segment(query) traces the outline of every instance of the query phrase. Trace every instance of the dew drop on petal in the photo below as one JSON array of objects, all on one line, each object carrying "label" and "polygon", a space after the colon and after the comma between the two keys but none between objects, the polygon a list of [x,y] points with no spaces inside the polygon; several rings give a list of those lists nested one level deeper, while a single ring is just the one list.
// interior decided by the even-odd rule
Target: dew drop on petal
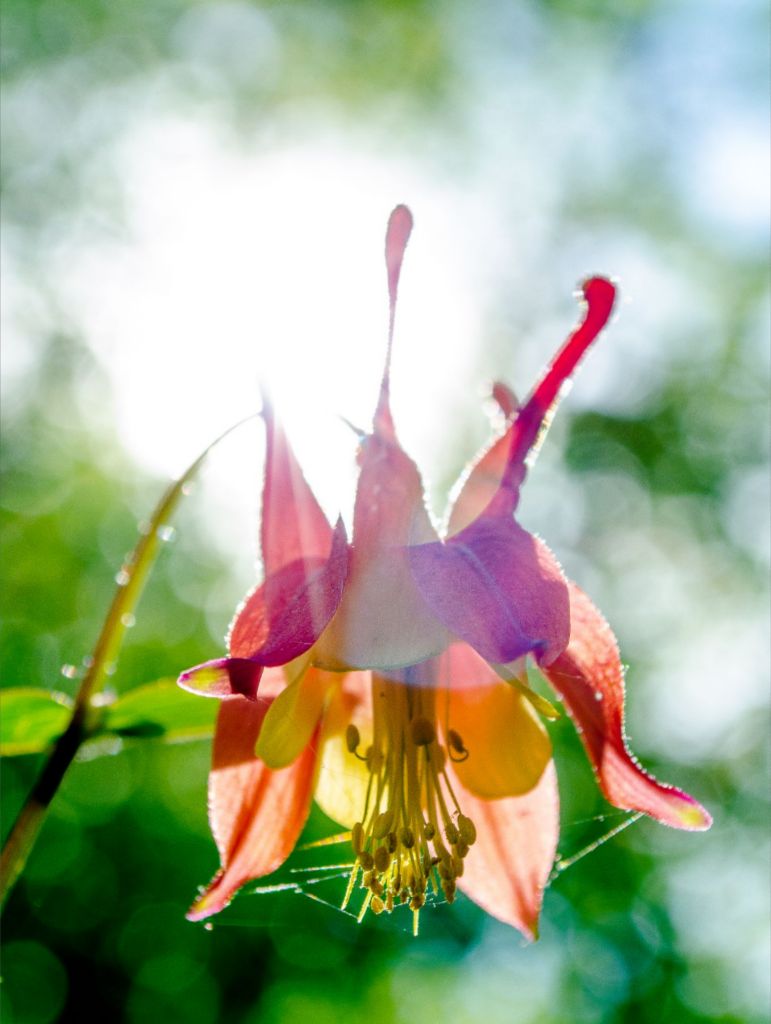
[{"label": "dew drop on petal", "polygon": [[203,926],[204,930],[209,931],[213,931],[214,925],[210,922],[206,922]]},{"label": "dew drop on petal", "polygon": [[130,613],[124,613],[121,617],[121,622],[124,627],[128,629],[132,628],[136,623],[136,619],[134,615]]},{"label": "dew drop on petal", "polygon": [[124,566],[116,573],[115,578],[115,582],[121,587],[125,586],[129,583],[130,579],[130,574]]},{"label": "dew drop on petal", "polygon": [[604,696],[602,692],[601,691],[597,691],[594,695],[594,699],[597,701],[602,701]]},{"label": "dew drop on petal", "polygon": [[61,675],[69,679],[73,679],[77,677],[78,673],[78,668],[74,665],[70,664],[66,664],[61,667]]},{"label": "dew drop on petal", "polygon": [[156,534],[159,540],[164,543],[172,541],[176,534],[176,530],[173,526],[167,525],[162,525],[157,528]]}]

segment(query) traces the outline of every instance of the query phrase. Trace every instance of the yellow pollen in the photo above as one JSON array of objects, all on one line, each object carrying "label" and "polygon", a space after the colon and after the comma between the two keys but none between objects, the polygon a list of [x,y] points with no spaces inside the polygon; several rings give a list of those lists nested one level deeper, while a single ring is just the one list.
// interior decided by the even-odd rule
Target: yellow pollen
[{"label": "yellow pollen", "polygon": [[463,860],[477,835],[471,820],[461,812],[447,773],[448,760],[462,760],[469,754],[459,734],[449,729],[443,742],[436,724],[436,690],[374,678],[372,689],[373,715],[372,741],[363,756],[359,753],[360,733],[352,722],[345,731],[347,751],[366,763],[370,778],[361,820],[352,827],[351,842],[356,859],[344,904],[351,898],[358,872],[362,871],[361,885],[366,894],[357,919],[361,920],[369,907],[374,913],[391,912],[395,905],[408,903],[413,913],[413,932],[417,935],[420,910],[425,906],[428,891],[451,902],[455,897],[457,879],[464,873]]},{"label": "yellow pollen", "polygon": [[352,723],[346,727],[346,746],[350,754],[351,753],[355,753],[360,743],[360,736],[358,728]]},{"label": "yellow pollen", "polygon": [[414,744],[418,746],[427,746],[434,742],[436,735],[436,731],[433,724],[427,719],[422,717],[417,717],[411,723],[411,735]]}]

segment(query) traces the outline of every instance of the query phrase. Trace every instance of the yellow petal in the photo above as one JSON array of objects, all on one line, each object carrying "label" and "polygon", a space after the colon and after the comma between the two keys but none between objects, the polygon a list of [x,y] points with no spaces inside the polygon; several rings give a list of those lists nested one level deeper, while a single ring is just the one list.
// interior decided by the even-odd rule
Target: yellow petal
[{"label": "yellow petal", "polygon": [[320,718],[330,689],[339,683],[341,677],[314,669],[310,669],[301,674],[274,699],[265,717],[255,749],[256,756],[272,769],[282,768],[294,762],[309,743]]},{"label": "yellow petal", "polygon": [[[345,729],[351,722],[359,728],[360,740],[359,753],[363,755],[372,740],[372,718],[366,702],[351,690],[349,675],[345,688],[337,691],[332,697],[324,719],[320,737],[321,756],[316,785],[315,800],[323,811],[332,819],[348,829],[363,818],[369,777],[366,763],[347,750]],[[356,677],[366,677],[368,673],[354,673]]]},{"label": "yellow petal", "polygon": [[520,795],[529,792],[538,782],[551,756],[552,746],[548,734],[528,700],[507,683],[502,682],[448,691],[449,727],[459,733],[469,757],[453,766],[464,787],[479,797],[491,799]]}]

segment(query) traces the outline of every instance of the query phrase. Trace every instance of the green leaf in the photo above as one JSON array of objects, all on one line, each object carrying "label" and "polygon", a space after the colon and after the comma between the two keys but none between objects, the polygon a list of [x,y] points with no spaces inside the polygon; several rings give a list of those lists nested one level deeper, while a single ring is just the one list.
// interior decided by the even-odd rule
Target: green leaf
[{"label": "green leaf", "polygon": [[66,695],[38,688],[23,687],[0,690],[0,755],[11,756],[43,752],[64,732],[71,716],[72,702]]},{"label": "green leaf", "polygon": [[213,734],[218,702],[197,697],[179,688],[175,679],[161,679],[130,691],[103,709],[102,730],[125,737],[146,738],[156,738],[171,742],[179,742],[207,738]]}]

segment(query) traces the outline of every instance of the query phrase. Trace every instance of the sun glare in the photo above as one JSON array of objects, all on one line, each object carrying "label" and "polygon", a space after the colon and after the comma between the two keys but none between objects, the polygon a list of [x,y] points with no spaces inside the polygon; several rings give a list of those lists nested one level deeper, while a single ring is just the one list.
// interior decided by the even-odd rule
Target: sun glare
[{"label": "sun glare", "polygon": [[[387,309],[382,235],[389,210],[398,200],[412,203],[417,223],[402,281],[394,363],[394,400],[401,434],[419,458],[440,445],[437,406],[461,380],[474,351],[469,281],[460,196],[406,166],[342,151],[329,142],[264,154],[227,151],[200,128],[177,122],[149,126],[123,144],[121,155],[129,198],[127,235],[118,242],[61,254],[57,268],[89,341],[114,377],[117,430],[134,457],[151,470],[174,475],[223,428],[260,408],[260,388],[269,390],[321,500],[331,516],[346,508],[351,492],[355,436],[344,421],[368,429],[385,352]],[[213,467],[219,484],[234,496],[245,473],[243,449],[230,445]]]}]

